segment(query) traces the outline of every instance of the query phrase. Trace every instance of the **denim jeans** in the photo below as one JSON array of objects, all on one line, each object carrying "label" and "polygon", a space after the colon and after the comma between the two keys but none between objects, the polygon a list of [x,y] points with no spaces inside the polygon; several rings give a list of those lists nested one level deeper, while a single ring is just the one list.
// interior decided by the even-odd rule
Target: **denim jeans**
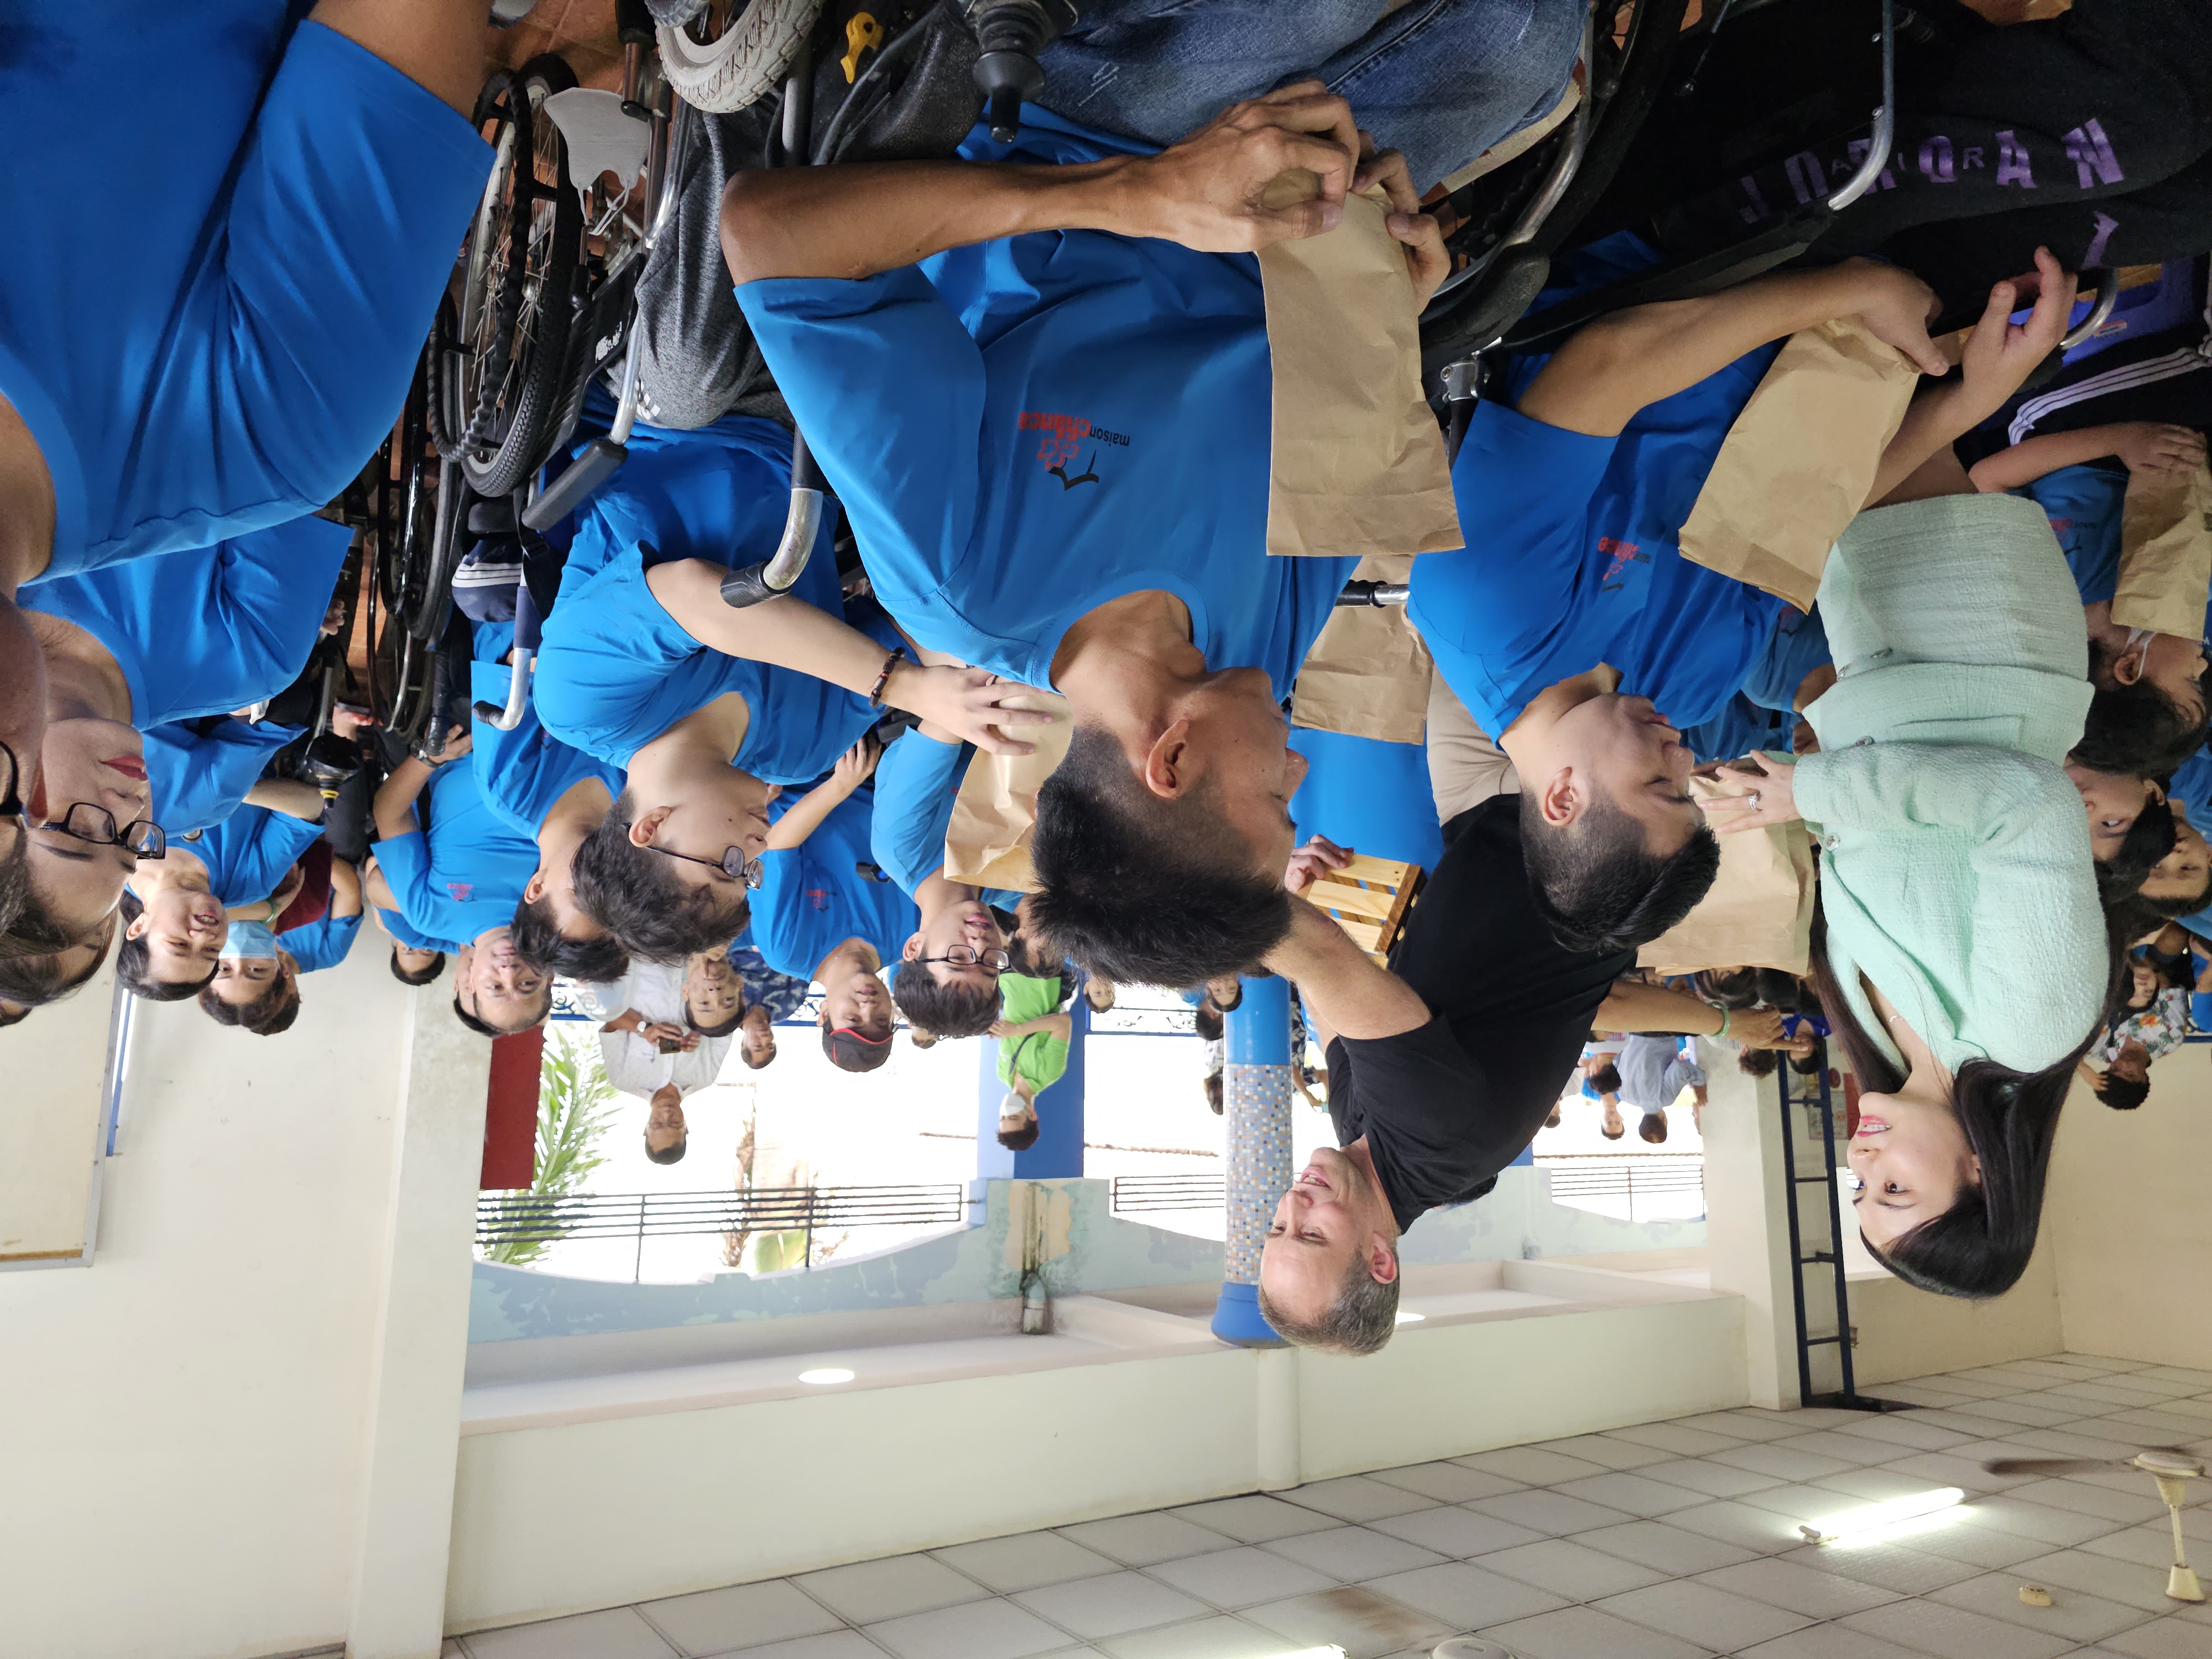
[{"label": "denim jeans", "polygon": [[1356,119],[1382,146],[1404,151],[1417,189],[1425,190],[1549,110],[1565,89],[1578,48],[1584,0],[1413,0],[1379,21],[1380,0],[1082,0],[1079,23],[1040,56],[1048,82],[1041,103],[1058,114],[1105,131],[1165,148],[1237,101],[1310,74],[1349,100]]}]

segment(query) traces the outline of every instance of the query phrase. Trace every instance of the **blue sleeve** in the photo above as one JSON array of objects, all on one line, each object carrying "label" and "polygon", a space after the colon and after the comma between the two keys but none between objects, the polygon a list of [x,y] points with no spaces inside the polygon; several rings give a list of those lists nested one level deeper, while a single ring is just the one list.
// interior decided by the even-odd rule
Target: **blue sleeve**
[{"label": "blue sleeve", "polygon": [[875,802],[872,819],[871,844],[873,860],[910,896],[922,881],[944,868],[946,839],[959,782],[971,750],[966,744],[939,743],[911,729],[885,749],[874,775]]},{"label": "blue sleeve", "polygon": [[826,950],[812,950],[813,934],[805,921],[812,913],[806,905],[805,853],[801,848],[774,849],[762,854],[763,883],[750,897],[750,930],[754,945],[769,969],[808,983]]},{"label": "blue sleeve", "polygon": [[427,933],[411,925],[401,913],[390,910],[379,910],[383,927],[398,945],[410,949],[442,951],[451,955],[459,948],[456,942]]},{"label": "blue sleeve", "polygon": [[292,953],[301,973],[323,970],[336,966],[348,956],[362,922],[362,914],[342,917],[326,915],[318,921],[276,934],[279,944]]},{"label": "blue sleeve", "polygon": [[236,811],[258,779],[271,754],[304,730],[272,722],[254,726],[228,719],[204,735],[183,723],[161,725],[143,733],[144,758],[152,790],[150,817],[173,841],[216,824]]},{"label": "blue sleeve", "polygon": [[436,939],[472,940],[480,930],[468,925],[461,907],[434,884],[431,874],[428,837],[419,830],[399,836],[380,838],[372,848],[403,918],[416,934]]},{"label": "blue sleeve", "polygon": [[271,896],[290,867],[321,835],[320,824],[248,805],[208,829],[197,850],[209,866],[211,889],[226,905],[252,903]]},{"label": "blue sleeve", "polygon": [[936,591],[951,562],[969,544],[977,527],[986,376],[981,349],[920,270],[910,266],[857,281],[788,278],[757,281],[738,287],[736,295],[776,381],[849,520],[879,596],[895,617]]}]

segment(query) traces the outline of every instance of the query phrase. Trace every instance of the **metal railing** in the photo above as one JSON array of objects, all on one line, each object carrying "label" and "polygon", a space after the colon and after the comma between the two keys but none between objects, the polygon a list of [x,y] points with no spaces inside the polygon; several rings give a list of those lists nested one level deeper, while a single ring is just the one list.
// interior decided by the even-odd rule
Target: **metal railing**
[{"label": "metal railing", "polygon": [[1701,1157],[1684,1155],[1668,1158],[1621,1159],[1609,1157],[1592,1157],[1586,1162],[1579,1158],[1537,1158],[1537,1164],[1549,1172],[1552,1201],[1576,1207],[1589,1207],[1589,1200],[1626,1199],[1631,1221],[1644,1219],[1638,1208],[1638,1200],[1654,1200],[1691,1194],[1703,1196],[1703,1167]]},{"label": "metal railing", "polygon": [[1225,1205],[1225,1177],[1219,1174],[1194,1173],[1147,1176],[1118,1176],[1112,1178],[1111,1210],[1116,1214],[1157,1211],[1185,1211],[1223,1208]]},{"label": "metal railing", "polygon": [[959,1225],[966,1220],[967,1188],[957,1182],[908,1185],[758,1188],[715,1192],[555,1195],[488,1192],[478,1198],[477,1244],[633,1237],[641,1258],[645,1237],[802,1231],[806,1235],[805,1263],[811,1269],[816,1231],[831,1228]]}]

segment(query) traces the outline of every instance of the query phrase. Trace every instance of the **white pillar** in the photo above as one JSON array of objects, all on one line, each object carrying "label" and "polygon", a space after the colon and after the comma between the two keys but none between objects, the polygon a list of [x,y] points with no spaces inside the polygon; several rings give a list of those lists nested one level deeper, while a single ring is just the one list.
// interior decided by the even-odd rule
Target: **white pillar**
[{"label": "white pillar", "polygon": [[1701,1115],[1709,1264],[1712,1287],[1744,1297],[1747,1396],[1751,1404],[1771,1409],[1796,1407],[1800,1402],[1787,1206],[1788,1195],[1775,1080],[1753,1079],[1739,1071],[1733,1048],[1701,1042],[1699,1061],[1709,1075],[1709,1103]]}]

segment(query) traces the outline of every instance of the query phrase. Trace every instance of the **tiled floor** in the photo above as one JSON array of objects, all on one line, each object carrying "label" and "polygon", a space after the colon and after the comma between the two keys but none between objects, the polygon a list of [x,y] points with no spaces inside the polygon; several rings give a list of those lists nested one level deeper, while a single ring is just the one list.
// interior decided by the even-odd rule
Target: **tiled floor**
[{"label": "tiled floor", "polygon": [[[1069,1526],[470,1636],[447,1644],[449,1659],[1267,1659],[1334,1644],[1350,1659],[1423,1656],[1446,1635],[1475,1631],[1528,1659],[2212,1659],[2212,1604],[2188,1607],[2163,1595],[2172,1540],[2148,1477],[2119,1469],[2057,1479],[1990,1476],[1984,1460],[2036,1455],[2122,1456],[2158,1444],[2212,1452],[2212,1374],[2067,1355],[1935,1376],[1878,1392],[1924,1408],[1905,1413],[1725,1412],[1158,1511]],[[1806,1546],[1798,1522],[1944,1485],[1965,1487],[1972,1501],[1937,1519],[1860,1542]],[[2212,1580],[2212,1480],[2193,1482],[2185,1524]],[[2020,1586],[2048,1587],[2051,1607],[2023,1605]]]}]

